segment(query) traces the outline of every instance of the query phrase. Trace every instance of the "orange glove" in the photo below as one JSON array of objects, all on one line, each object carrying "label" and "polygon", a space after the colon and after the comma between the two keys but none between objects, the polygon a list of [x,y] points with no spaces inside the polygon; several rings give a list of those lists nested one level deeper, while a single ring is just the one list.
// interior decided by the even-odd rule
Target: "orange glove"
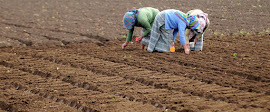
[{"label": "orange glove", "polygon": [[175,46],[173,41],[171,48],[170,46],[170,52],[175,52]]}]

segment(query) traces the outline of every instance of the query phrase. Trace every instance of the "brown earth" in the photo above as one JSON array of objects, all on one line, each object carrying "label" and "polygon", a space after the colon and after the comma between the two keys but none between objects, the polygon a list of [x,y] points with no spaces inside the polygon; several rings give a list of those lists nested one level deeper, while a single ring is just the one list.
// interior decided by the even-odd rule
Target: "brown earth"
[{"label": "brown earth", "polygon": [[[217,0],[184,0],[180,1],[170,0],[165,1],[151,0],[142,1],[136,0],[131,1],[121,0],[78,0],[74,1],[62,0],[53,1],[41,0],[0,0],[0,74],[0,111],[38,112],[42,111],[63,112],[72,112],[76,111],[91,112],[170,112],[211,111],[270,112],[270,106],[270,41],[269,28],[270,22],[269,18],[270,0],[235,0],[231,1]],[[199,8],[208,13],[210,17],[211,25],[205,36],[205,43],[203,51],[192,51],[190,55],[185,55],[178,41],[176,53],[151,53],[141,50],[138,43],[131,43],[125,50],[121,50],[121,45],[124,41],[123,36],[127,31],[122,28],[122,17],[125,11],[133,7],[144,7],[146,6],[156,7],[161,10],[173,8],[186,12],[190,9]],[[137,27],[135,35],[139,34],[140,29]]]}]

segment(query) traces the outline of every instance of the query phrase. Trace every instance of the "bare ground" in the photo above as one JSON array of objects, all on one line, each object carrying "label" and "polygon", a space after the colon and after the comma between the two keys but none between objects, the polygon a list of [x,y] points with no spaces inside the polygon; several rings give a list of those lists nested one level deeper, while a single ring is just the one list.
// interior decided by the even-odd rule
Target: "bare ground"
[{"label": "bare ground", "polygon": [[[270,86],[269,29],[269,0],[248,0],[244,2],[240,0],[229,1],[213,0],[166,1],[150,0],[146,1],[104,0],[94,0],[90,1],[84,0],[71,1],[65,0],[50,1],[44,0],[0,0],[0,53],[0,111],[22,112],[51,111],[72,112],[76,111],[91,112],[155,112],[162,111],[171,112],[178,111],[182,112],[195,111],[259,111],[266,112],[270,111]],[[125,11],[133,7],[143,7],[146,6],[156,7],[161,10],[172,8],[186,12],[191,9],[200,8],[209,14],[211,25],[206,34],[203,52],[192,51],[190,55],[184,55],[183,50],[178,44],[176,53],[151,53],[139,49],[139,44],[135,43],[130,44],[127,49],[122,50],[121,45],[124,41],[123,35],[128,32],[122,28],[122,17]],[[140,29],[137,27],[135,35],[139,34]]]}]

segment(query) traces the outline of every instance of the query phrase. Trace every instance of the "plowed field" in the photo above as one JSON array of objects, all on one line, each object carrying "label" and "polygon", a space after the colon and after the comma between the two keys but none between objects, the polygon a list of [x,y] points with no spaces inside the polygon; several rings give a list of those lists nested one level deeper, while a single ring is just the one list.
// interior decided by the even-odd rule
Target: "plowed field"
[{"label": "plowed field", "polygon": [[[64,0],[53,1],[41,0],[0,0],[0,40],[0,111],[21,112],[74,112],[78,111],[89,112],[193,112],[210,111],[217,112],[221,111],[260,112],[270,112],[270,39],[269,31],[265,30],[269,25],[269,18],[263,22],[254,17],[266,18],[270,15],[268,11],[269,0],[264,0],[243,2],[239,1],[228,2],[216,0],[203,0],[199,2],[207,2],[208,8],[199,3],[193,6],[206,10],[211,18],[211,26],[205,37],[205,43],[203,51],[192,51],[190,55],[185,55],[178,41],[176,53],[151,53],[140,49],[140,44],[131,42],[125,50],[121,49],[121,44],[126,40],[121,37],[127,32],[122,28],[121,17],[129,7],[151,6],[161,9],[176,8],[181,5],[181,10],[186,11],[191,7],[195,0],[181,2],[170,0],[166,2],[159,3],[155,0],[143,1],[136,0],[126,4],[123,0],[95,0],[91,1],[83,0],[72,1]],[[245,15],[254,14],[243,18],[253,22],[242,21],[243,17],[231,19],[230,15],[237,16],[231,10]],[[217,12],[225,14],[222,20]],[[237,32],[243,29],[249,33]],[[225,6],[230,11],[224,13]],[[224,35],[217,34],[216,32],[224,33]],[[266,13],[259,13],[262,9]],[[219,24],[219,20],[226,21]],[[240,21],[241,25],[234,25]],[[219,4],[223,8],[217,8]]]}]

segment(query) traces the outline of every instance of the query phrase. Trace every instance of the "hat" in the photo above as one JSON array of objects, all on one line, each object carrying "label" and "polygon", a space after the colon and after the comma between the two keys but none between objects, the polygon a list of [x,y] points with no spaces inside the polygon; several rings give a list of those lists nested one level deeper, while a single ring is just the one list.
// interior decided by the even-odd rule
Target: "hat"
[{"label": "hat", "polygon": [[132,29],[134,25],[136,20],[135,21],[135,16],[134,12],[126,12],[123,18],[123,24],[124,28],[128,29],[128,30]]}]

